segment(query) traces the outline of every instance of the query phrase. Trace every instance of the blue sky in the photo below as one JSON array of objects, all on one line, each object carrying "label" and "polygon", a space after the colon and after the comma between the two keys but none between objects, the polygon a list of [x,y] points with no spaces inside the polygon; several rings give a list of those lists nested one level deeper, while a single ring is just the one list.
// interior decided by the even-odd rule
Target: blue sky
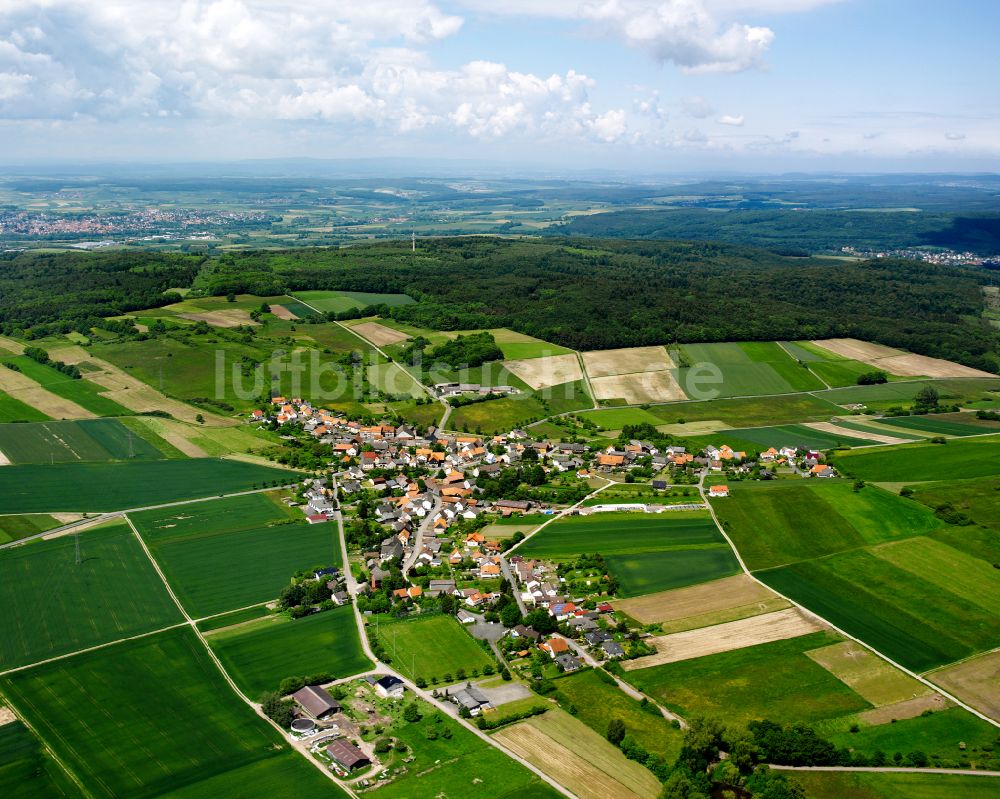
[{"label": "blue sky", "polygon": [[0,0],[0,142],[6,162],[211,160],[252,158],[453,157],[548,169],[607,168],[637,172],[752,171],[996,171],[1000,162],[1000,58],[993,39],[1000,28],[1000,2],[989,0],[567,0],[301,0],[293,5],[264,0]]}]

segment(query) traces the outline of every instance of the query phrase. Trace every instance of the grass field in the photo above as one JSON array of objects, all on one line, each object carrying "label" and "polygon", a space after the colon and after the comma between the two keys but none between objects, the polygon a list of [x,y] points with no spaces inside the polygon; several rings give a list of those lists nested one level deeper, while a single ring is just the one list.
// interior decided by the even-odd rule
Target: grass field
[{"label": "grass field", "polygon": [[41,364],[25,356],[16,356],[8,360],[18,365],[23,375],[37,382],[41,386],[63,398],[69,400],[99,416],[129,415],[131,411],[114,401],[100,394],[106,390],[85,378],[75,380],[49,366]]},{"label": "grass field", "polygon": [[[498,749],[483,741],[425,703],[417,702],[422,718],[418,721],[394,727],[391,733],[407,745],[413,758],[407,765],[404,773],[389,784],[376,790],[373,795],[381,799],[412,799],[416,797],[444,797],[460,799],[557,799],[561,795],[535,775]],[[438,734],[429,736],[432,730]]]},{"label": "grass field", "polygon": [[132,514],[130,518],[141,533],[187,611],[197,617],[216,614],[274,599],[295,572],[317,566],[341,565],[335,525],[309,525],[303,521],[293,522],[290,516],[264,495],[255,494]]},{"label": "grass field", "polygon": [[1000,436],[948,441],[946,445],[918,443],[838,454],[836,464],[840,470],[864,480],[883,481],[924,481],[966,479],[1000,474]]},{"label": "grass field", "polygon": [[[448,427],[452,429],[489,434],[507,431],[528,421],[548,415],[539,399],[529,393],[477,403],[454,409],[449,418]],[[590,405],[582,402],[581,407]]]},{"label": "grass field", "polygon": [[422,677],[430,682],[433,677],[442,680],[450,674],[454,680],[457,669],[463,669],[470,677],[474,668],[482,671],[484,666],[494,664],[494,660],[461,626],[453,617],[440,615],[430,617],[378,624],[377,635],[394,668],[411,679]]},{"label": "grass field", "polygon": [[919,537],[870,549],[853,550],[815,561],[806,561],[758,573],[759,577],[776,590],[788,596],[912,670],[922,672],[1000,646],[1000,637],[995,618],[997,588],[1000,578],[989,564],[932,539]]},{"label": "grass field", "polygon": [[717,397],[730,397],[775,394],[823,389],[823,384],[809,370],[801,366],[775,342],[743,342],[737,343],[688,344],[678,346],[679,354],[673,361],[689,363],[693,366],[678,369],[678,381],[690,397],[699,397],[699,392],[692,381],[700,374],[704,376],[704,364],[713,365],[721,372],[721,382],[707,381],[701,384],[701,391],[715,391]]},{"label": "grass field", "polygon": [[248,698],[255,699],[265,691],[276,690],[282,679],[293,676],[303,677],[324,672],[338,678],[368,670],[372,665],[362,652],[352,607],[347,605],[297,620],[282,616],[272,616],[262,620],[212,634],[208,640],[229,674]]},{"label": "grass field", "polygon": [[885,773],[797,772],[789,775],[789,780],[803,787],[809,799],[843,799],[848,796],[854,799],[992,799],[996,794],[998,787],[995,780],[987,777],[939,774]]},{"label": "grass field", "polygon": [[915,487],[914,497],[923,504],[935,508],[943,504],[950,503],[959,510],[966,513],[978,524],[1000,532],[1000,477],[987,477],[969,480],[946,481],[924,484]]},{"label": "grass field", "polygon": [[690,585],[735,573],[738,569],[736,559],[706,512],[685,512],[656,514],[604,513],[560,519],[527,540],[517,551],[524,556],[553,560],[571,559],[582,553],[600,553],[605,557],[610,571],[618,579],[620,596],[634,596]]},{"label": "grass field", "polygon": [[625,723],[626,732],[649,752],[661,756],[669,763],[675,760],[680,750],[683,736],[682,731],[673,727],[658,710],[644,710],[638,701],[627,695],[614,684],[610,684],[601,679],[598,672],[592,669],[586,670],[559,678],[555,682],[558,695],[576,707],[576,718],[601,735],[606,735],[610,720],[619,719]]},{"label": "grass field", "polygon": [[878,421],[883,424],[901,428],[905,430],[914,430],[939,435],[961,436],[980,435],[994,431],[1000,431],[1000,423],[996,423],[994,427],[981,424],[974,424],[962,419],[963,416],[975,420],[974,414],[949,414],[946,419],[934,415],[918,416],[884,417]]},{"label": "grass field", "polygon": [[846,550],[921,534],[941,527],[942,523],[925,507],[874,486],[855,492],[849,482],[837,480],[812,480],[733,484],[728,498],[713,501],[713,508],[749,568],[755,570],[823,556]]},{"label": "grass field", "polygon": [[930,386],[939,392],[942,400],[962,405],[982,398],[987,391],[1000,389],[1000,378],[967,378],[961,379],[909,380],[864,386],[854,386],[817,392],[817,396],[839,405],[862,403],[873,409],[884,409],[892,406],[909,405],[918,393],[924,388]]},{"label": "grass field", "polygon": [[189,799],[236,795],[255,799],[282,794],[293,780],[297,790],[313,795],[341,796],[337,788],[284,744],[281,737],[235,696],[190,630],[179,629],[86,653],[2,678],[3,689],[68,767],[78,775],[94,797],[128,797],[182,796]]},{"label": "grass field", "polygon": [[415,301],[405,294],[385,294],[345,291],[300,291],[292,293],[294,297],[321,312],[341,312],[383,303],[389,307],[411,304]]},{"label": "grass field", "polygon": [[752,442],[758,450],[770,447],[794,446],[800,449],[812,449],[825,450],[836,447],[854,447],[875,444],[873,440],[865,439],[860,432],[856,437],[829,433],[801,425],[776,426],[725,430],[708,438],[718,441],[727,441],[731,439]]},{"label": "grass field", "polygon": [[811,660],[804,652],[837,642],[839,638],[828,633],[818,632],[803,636],[629,672],[629,681],[670,708],[688,717],[700,715],[717,717],[735,722],[766,718],[784,723],[814,721],[867,709],[869,704],[828,671]]},{"label": "grass field", "polygon": [[17,540],[61,526],[63,522],[47,514],[34,514],[30,515],[14,515],[0,516],[0,545]]},{"label": "grass field", "polygon": [[93,419],[76,421],[58,421],[29,424],[0,425],[0,451],[14,464],[45,464],[69,462],[131,460],[161,460],[166,455],[144,438],[136,434],[116,419]]},{"label": "grass field", "polygon": [[294,482],[300,477],[297,473],[238,461],[209,459],[155,461],[11,466],[0,468],[0,514],[66,511],[108,511],[180,501],[247,490],[278,481],[283,484]]},{"label": "grass field", "polygon": [[423,397],[427,394],[414,380],[411,375],[395,363],[371,364],[367,373],[370,384],[379,390],[392,395],[413,398]]},{"label": "grass field", "polygon": [[5,611],[0,617],[0,667],[9,668],[23,665],[181,622],[182,618],[150,562],[127,526],[120,522],[93,528],[79,537],[81,563],[76,564],[76,541],[72,535],[0,551],[0,605]]},{"label": "grass field", "polygon": [[261,604],[252,607],[244,608],[208,618],[197,623],[198,629],[204,633],[221,630],[225,628],[244,624],[270,616],[271,612],[265,604]]},{"label": "grass field", "polygon": [[0,423],[21,422],[36,422],[50,419],[47,415],[34,407],[0,390]]},{"label": "grass field", "polygon": [[47,753],[32,733],[19,721],[0,726],[0,794],[9,799],[34,799],[38,797],[56,799],[82,796],[79,788]]}]

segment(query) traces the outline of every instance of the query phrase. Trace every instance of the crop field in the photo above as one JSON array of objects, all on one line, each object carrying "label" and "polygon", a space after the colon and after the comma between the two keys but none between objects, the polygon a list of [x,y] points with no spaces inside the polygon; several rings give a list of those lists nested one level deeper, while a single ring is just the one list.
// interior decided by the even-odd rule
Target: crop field
[{"label": "crop field", "polygon": [[115,419],[95,419],[91,420],[47,422],[30,424],[0,425],[0,452],[14,464],[34,463],[47,464],[58,462],[133,460],[160,460],[165,455],[152,444]]},{"label": "crop field", "polygon": [[803,426],[818,432],[830,435],[838,439],[843,439],[846,446],[861,438],[875,443],[892,445],[908,443],[916,439],[911,435],[900,436],[893,428],[887,427],[882,430],[877,430],[871,427],[865,427],[858,425],[845,426],[838,420],[834,422],[819,422],[807,423]]},{"label": "crop field", "polygon": [[867,550],[854,550],[818,560],[802,562],[761,572],[757,575],[768,584],[911,670],[922,672],[996,647],[1000,641],[995,619],[997,578],[990,565],[944,544],[924,538],[917,538]]},{"label": "crop field", "polygon": [[333,312],[337,313],[378,304],[383,304],[391,307],[414,303],[413,299],[404,294],[384,294],[344,291],[318,291],[302,291],[294,292],[292,296],[322,313]]},{"label": "crop field", "polygon": [[687,586],[731,575],[739,571],[738,563],[728,545],[654,552],[607,555],[606,560],[609,569],[619,584],[618,596],[633,597],[649,593]]},{"label": "crop field", "polygon": [[926,432],[936,435],[964,436],[979,435],[991,432],[1000,432],[1000,423],[995,423],[991,426],[969,423],[961,419],[962,416],[976,422],[974,414],[949,414],[947,419],[935,415],[917,416],[888,417],[880,419],[880,424],[888,425],[905,429]]},{"label": "crop field", "polygon": [[805,363],[812,372],[832,387],[843,387],[856,385],[857,378],[861,375],[875,371],[875,366],[838,354],[807,340],[797,342],[784,342],[782,346],[796,359]]},{"label": "crop field", "polygon": [[807,656],[828,670],[875,707],[895,704],[920,696],[931,695],[931,689],[874,655],[853,641],[847,640],[818,649],[806,652]]},{"label": "crop field", "polygon": [[33,734],[20,721],[0,725],[0,794],[9,799],[27,799],[37,797],[48,799],[69,799],[83,796],[78,787],[47,753]]},{"label": "crop field", "polygon": [[1000,436],[950,440],[946,445],[919,443],[854,452],[840,453],[835,460],[838,469],[863,480],[902,482],[967,479],[1000,474]]},{"label": "crop field", "polygon": [[639,799],[658,795],[660,788],[659,781],[647,770],[637,763],[626,759],[619,749],[608,742],[604,736],[592,730],[579,720],[560,710],[551,710],[546,713],[502,729],[492,735],[495,739],[570,790],[581,799]]},{"label": "crop field", "polygon": [[373,795],[381,799],[411,799],[416,796],[447,797],[457,799],[556,799],[562,796],[536,775],[500,751],[423,702],[417,702],[422,717],[418,722],[405,723],[392,729],[392,733],[407,745],[413,758],[402,775],[397,777],[389,784],[376,790]]},{"label": "crop field", "polygon": [[[316,315],[317,312],[312,308],[299,301],[289,301],[279,305],[273,304],[270,306],[272,314],[284,320],[295,319],[304,319]],[[288,312],[282,315],[281,310]]]},{"label": "crop field", "polygon": [[652,637],[647,641],[657,649],[656,653],[625,661],[622,667],[627,671],[639,670],[676,662],[693,659],[806,635],[823,629],[796,607],[693,630]]},{"label": "crop field", "polygon": [[[547,415],[545,408],[535,396],[528,394],[522,394],[472,404],[454,409],[449,417],[448,427],[460,430],[479,431],[486,434],[497,433],[510,430],[521,425],[526,421]],[[435,407],[440,411],[440,406]]]},{"label": "crop field", "polygon": [[36,407],[13,396],[4,391],[0,390],[0,423],[21,422],[36,422],[49,420],[49,416]]},{"label": "crop field", "polygon": [[[691,398],[709,397],[730,397],[775,394],[822,389],[823,385],[810,371],[797,363],[776,342],[745,342],[741,343],[689,344],[679,346],[674,360],[683,366],[679,369],[678,381]],[[716,368],[722,379],[716,380],[708,372]]]},{"label": "crop field", "polygon": [[395,363],[368,365],[368,378],[371,384],[380,391],[393,395],[414,398],[426,396],[426,392],[416,383],[410,374]]},{"label": "crop field", "polygon": [[590,668],[576,673],[567,675],[554,680],[559,701],[566,700],[577,708],[575,717],[600,735],[605,735],[610,721],[616,718],[625,722],[626,732],[648,751],[662,757],[668,762],[673,762],[679,753],[683,736],[681,731],[673,727],[658,710],[645,710],[637,700],[627,695],[613,683],[605,682],[600,673]]},{"label": "crop field", "polygon": [[859,799],[993,799],[997,790],[996,780],[976,775],[969,776],[927,773],[856,773],[831,771],[827,772],[797,772],[788,775],[790,781],[804,788],[809,799],[843,799],[850,796]]},{"label": "crop field", "polygon": [[207,634],[213,632],[259,620],[269,617],[271,612],[265,603],[255,606],[244,608],[208,618],[197,622],[198,629]]},{"label": "crop field", "polygon": [[50,515],[44,514],[31,514],[27,515],[12,515],[0,516],[0,545],[4,544],[43,532],[61,526],[64,522]]},{"label": "crop field", "polygon": [[19,366],[22,374],[47,390],[99,416],[129,415],[129,409],[101,394],[106,390],[87,379],[73,379],[49,366],[40,364],[24,355],[8,359]]},{"label": "crop field", "polygon": [[728,498],[715,500],[713,506],[717,515],[748,567],[755,570],[823,556],[846,550],[922,534],[939,528],[943,524],[927,508],[872,485],[855,492],[849,482],[837,480],[810,480],[733,484]]},{"label": "crop field", "polygon": [[663,370],[599,377],[592,377],[590,381],[596,398],[600,400],[613,400],[620,399],[629,404],[639,404],[653,402],[667,402],[686,399],[687,395],[678,382],[672,371]]},{"label": "crop field", "polygon": [[454,681],[457,670],[462,669],[471,676],[473,669],[482,670],[484,666],[494,664],[494,660],[461,626],[452,616],[437,615],[431,617],[379,624],[377,634],[382,646],[391,659],[393,667],[411,679],[422,677],[429,682],[433,679],[445,680],[446,675],[451,675]]},{"label": "crop field", "polygon": [[762,449],[770,447],[794,446],[801,449],[813,449],[824,450],[836,447],[853,447],[870,445],[878,442],[868,439],[862,438],[861,434],[851,435],[830,433],[803,425],[784,425],[780,426],[749,428],[736,428],[719,433],[715,437],[722,440],[729,436],[735,439],[752,442]]},{"label": "crop field", "polygon": [[207,638],[227,671],[245,695],[255,700],[265,691],[277,690],[279,683],[286,677],[328,673],[337,679],[371,669],[371,664],[362,652],[352,606],[346,605],[296,620],[283,616],[275,616],[212,634]]},{"label": "crop field", "polygon": [[588,375],[595,378],[634,373],[664,371],[672,369],[676,366],[663,346],[650,346],[585,352],[581,353]]},{"label": "crop field", "polygon": [[289,483],[298,479],[298,473],[233,460],[194,459],[178,460],[9,466],[0,468],[0,514],[58,511],[109,511],[174,502],[208,496],[247,490],[272,482]]},{"label": "crop field", "polygon": [[74,536],[66,536],[0,551],[0,605],[6,610],[0,618],[0,667],[12,668],[181,622],[182,618],[150,562],[127,526],[120,522],[95,528],[79,535],[80,563],[76,563],[76,540]]},{"label": "crop field", "polygon": [[700,715],[724,718],[728,723],[767,718],[781,723],[802,722],[807,723],[864,710],[871,706],[827,670],[812,661],[805,653],[839,641],[831,633],[817,632],[811,634],[630,672],[629,681],[670,708],[688,717]]},{"label": "crop field", "polygon": [[855,386],[816,392],[816,396],[839,405],[862,403],[873,409],[885,408],[895,405],[905,405],[912,401],[920,390],[929,386],[937,390],[942,399],[960,404],[981,398],[984,392],[1000,388],[1000,378],[988,378],[943,379],[931,380],[911,380],[864,386]]},{"label": "crop field", "polygon": [[659,624],[665,634],[699,628],[763,614],[788,607],[789,603],[743,573],[698,585],[617,601],[614,607],[643,624]]},{"label": "crop field", "polygon": [[[190,630],[178,629],[60,660],[3,678],[3,689],[67,766],[79,776],[94,797],[152,797],[168,794],[194,798],[231,795],[259,798],[280,794],[290,781],[311,795],[338,794],[334,786],[282,742],[282,738],[235,696]],[[155,696],[155,713],[149,704]]]},{"label": "crop field", "polygon": [[124,418],[122,422],[142,435],[153,440],[157,447],[166,452],[176,450],[177,456],[198,457],[216,457],[237,453],[245,453],[249,450],[261,451],[278,443],[276,434],[258,430],[246,425],[221,427],[193,424],[176,420],[147,416]]},{"label": "crop field", "polygon": [[583,374],[576,354],[567,353],[565,354],[516,360],[509,360],[504,362],[505,368],[521,380],[532,389],[537,390],[582,380]]},{"label": "crop field", "polygon": [[994,651],[929,674],[928,678],[981,712],[1000,722],[1000,700],[996,688],[1000,681],[1000,651]]},{"label": "crop field", "polygon": [[274,599],[296,572],[316,566],[340,565],[340,554],[334,525],[309,525],[303,521],[294,523],[268,500],[257,495],[252,495],[130,514],[131,519],[151,550],[187,611],[197,617],[212,615]]},{"label": "crop field", "polygon": [[932,436],[928,433],[920,433],[910,430],[904,430],[897,427],[883,426],[881,420],[877,420],[871,417],[859,417],[860,422],[847,418],[841,418],[836,421],[836,425],[847,430],[851,430],[867,438],[880,441],[879,436],[888,436],[898,440],[894,442],[884,442],[887,443],[905,443],[909,441],[920,441]]},{"label": "crop field", "polygon": [[944,378],[989,377],[989,373],[945,360],[910,353],[881,345],[847,338],[849,339],[830,339],[812,342],[813,345],[846,358],[857,360],[894,375],[903,376]]}]

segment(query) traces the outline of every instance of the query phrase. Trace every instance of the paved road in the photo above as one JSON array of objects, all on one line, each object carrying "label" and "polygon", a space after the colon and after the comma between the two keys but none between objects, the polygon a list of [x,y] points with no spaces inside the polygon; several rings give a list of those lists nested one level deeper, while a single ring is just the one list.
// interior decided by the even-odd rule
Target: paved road
[{"label": "paved road", "polygon": [[402,572],[405,578],[414,566],[422,548],[423,538],[426,532],[433,527],[436,514],[440,511],[442,502],[439,497],[435,497],[433,506],[429,511],[418,527],[411,552],[403,566]]}]

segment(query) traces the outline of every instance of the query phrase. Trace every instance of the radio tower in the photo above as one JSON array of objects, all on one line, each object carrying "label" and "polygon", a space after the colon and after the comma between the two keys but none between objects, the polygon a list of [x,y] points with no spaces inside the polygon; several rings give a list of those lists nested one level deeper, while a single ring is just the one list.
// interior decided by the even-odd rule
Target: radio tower
[{"label": "radio tower", "polygon": [[414,253],[416,248],[415,245],[415,231],[411,232],[411,244],[412,250]]}]

